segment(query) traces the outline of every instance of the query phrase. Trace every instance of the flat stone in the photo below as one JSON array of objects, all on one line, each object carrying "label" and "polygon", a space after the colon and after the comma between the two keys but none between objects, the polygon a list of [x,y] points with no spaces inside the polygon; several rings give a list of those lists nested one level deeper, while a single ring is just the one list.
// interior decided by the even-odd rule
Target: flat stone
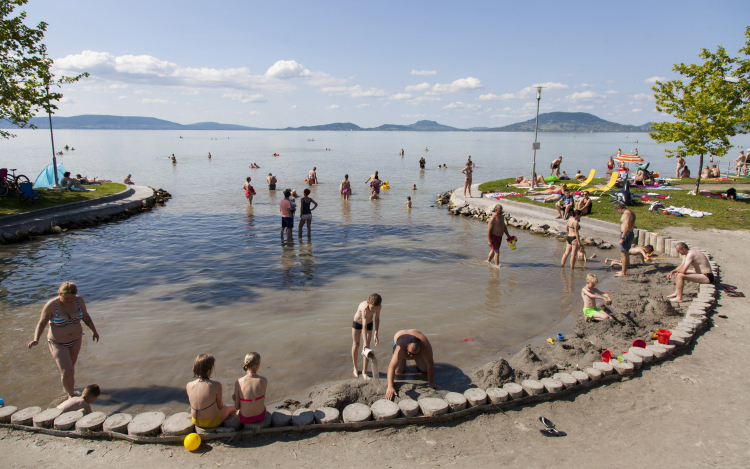
[{"label": "flat stone", "polygon": [[450,411],[454,412],[462,410],[466,408],[468,403],[466,397],[462,394],[454,392],[448,392],[444,398],[450,407]]},{"label": "flat stone", "polygon": [[234,431],[238,431],[242,428],[242,424],[239,419],[238,415],[235,413],[231,413],[221,425],[220,427],[230,428]]},{"label": "flat stone", "polygon": [[517,399],[523,397],[524,391],[522,387],[516,383],[507,383],[503,385],[503,389],[509,394],[512,399]]},{"label": "flat stone", "polygon": [[609,375],[613,373],[613,367],[610,363],[600,362],[595,362],[592,367],[598,370],[605,376]]},{"label": "flat stone", "polygon": [[539,381],[549,393],[555,393],[560,391],[564,389],[564,386],[562,382],[556,379],[550,378],[543,378]]},{"label": "flat stone", "polygon": [[628,352],[623,354],[623,356],[626,360],[634,365],[635,369],[640,369],[643,365],[644,362],[642,357],[638,356],[638,355]]},{"label": "flat stone", "polygon": [[483,390],[478,388],[470,388],[463,393],[470,406],[474,407],[486,404],[488,399],[487,393]]},{"label": "flat stone", "polygon": [[313,410],[306,408],[296,409],[292,416],[292,425],[297,426],[312,425],[315,419],[315,415]]},{"label": "flat stone", "polygon": [[381,399],[371,404],[371,412],[374,420],[391,420],[399,417],[400,410],[399,405],[395,403],[390,400],[385,399]]},{"label": "flat stone", "polygon": [[412,399],[401,399],[398,403],[399,408],[405,417],[414,417],[419,414],[420,408],[418,402]]},{"label": "flat stone", "polygon": [[652,362],[655,358],[654,353],[646,348],[634,347],[629,347],[628,353],[632,354],[637,355],[642,358],[644,363],[648,363]]},{"label": "flat stone", "polygon": [[16,412],[11,416],[11,423],[16,425],[29,426],[33,426],[33,417],[38,414],[42,412],[41,407],[36,406],[32,407],[29,407]]},{"label": "flat stone", "polygon": [[0,408],[0,423],[7,424],[11,422],[11,416],[18,410],[16,406],[7,405]]},{"label": "flat stone", "polygon": [[272,413],[272,427],[285,427],[291,425],[292,415],[290,411],[285,409],[278,409]]},{"label": "flat stone", "polygon": [[368,406],[360,403],[354,403],[345,407],[343,413],[343,419],[344,423],[352,423],[368,421],[372,419],[371,411]]},{"label": "flat stone", "polygon": [[682,331],[678,331],[674,330],[671,335],[670,338],[671,340],[677,338],[681,338],[686,341],[687,341],[693,336],[691,335],[693,334]]},{"label": "flat stone", "polygon": [[668,351],[666,347],[660,344],[656,345],[647,345],[646,349],[652,352],[655,358],[656,359],[660,359],[664,357],[668,354]]},{"label": "flat stone", "polygon": [[272,423],[272,417],[273,413],[267,411],[263,421],[255,423],[250,424],[246,423],[243,424],[243,428],[246,430],[255,430],[255,431],[266,428],[270,427]]},{"label": "flat stone", "polygon": [[667,344],[672,345],[679,347],[683,346],[689,342],[689,339],[681,337],[672,336]]},{"label": "flat stone", "polygon": [[691,323],[697,325],[695,326],[699,326],[702,325],[704,321],[700,320],[702,319],[694,318],[689,318],[689,317],[683,319],[682,323]]},{"label": "flat stone", "polygon": [[691,333],[695,330],[695,326],[693,325],[681,325],[679,324],[672,330],[682,332]]},{"label": "flat stone", "polygon": [[223,426],[223,424],[220,426],[215,428],[215,433],[232,433],[238,431],[232,427]]},{"label": "flat stone", "polygon": [[[589,381],[591,380],[591,379],[587,373],[579,370],[575,370],[570,373],[571,376],[575,379],[581,384],[583,385]],[[564,381],[563,384],[565,384]]]},{"label": "flat stone", "polygon": [[489,399],[492,404],[498,404],[507,401],[509,397],[509,393],[505,390],[501,388],[490,388],[485,391]]},{"label": "flat stone", "polygon": [[82,411],[73,411],[69,412],[66,412],[57,417],[54,421],[53,426],[54,430],[67,431],[73,429],[77,421],[81,419],[84,415]]},{"label": "flat stone", "polygon": [[589,377],[592,381],[597,381],[601,379],[603,377],[604,373],[600,370],[594,367],[589,367],[585,369],[585,372]]},{"label": "flat stone", "polygon": [[47,428],[49,429],[53,427],[54,421],[56,418],[62,414],[62,410],[53,407],[45,410],[35,415],[32,420],[34,427],[41,428]]},{"label": "flat stone", "polygon": [[686,317],[698,319],[702,321],[702,322],[706,322],[708,318],[707,317],[706,313],[702,311],[698,312],[699,311],[688,311]]},{"label": "flat stone", "polygon": [[147,412],[136,415],[128,426],[128,434],[132,436],[157,436],[161,430],[161,426],[165,422],[166,416],[163,412]]},{"label": "flat stone", "polygon": [[96,432],[100,432],[103,428],[103,424],[107,417],[103,412],[93,412],[86,415],[77,421],[75,425],[76,431],[79,433]]},{"label": "flat stone", "polygon": [[[578,384],[578,380],[575,377],[568,373],[560,372],[562,373],[555,373],[552,378],[561,382],[565,388],[569,388],[574,386]],[[586,376],[586,380],[588,380],[588,375],[587,377],[584,372],[584,376]]]},{"label": "flat stone", "polygon": [[216,433],[219,427],[213,427],[207,428],[209,427],[203,427],[195,426],[195,432],[199,435]]},{"label": "flat stone", "polygon": [[423,398],[418,400],[418,403],[422,411],[422,415],[429,417],[442,415],[448,413],[449,409],[449,404],[445,400],[438,398]]},{"label": "flat stone", "polygon": [[133,418],[131,414],[123,413],[117,413],[108,417],[105,421],[103,425],[103,431],[123,434],[127,434],[129,424],[132,422]]},{"label": "flat stone", "polygon": [[530,396],[544,393],[544,385],[540,382],[536,380],[524,380],[521,382],[521,386]]},{"label": "flat stone", "polygon": [[612,364],[617,373],[624,376],[628,376],[633,374],[635,367],[632,363],[624,362],[620,362],[615,360]]},{"label": "flat stone", "polygon": [[[186,412],[179,412],[165,419],[161,426],[161,433],[165,436],[176,436],[187,435],[194,432],[195,428],[194,424],[192,423],[191,414]],[[105,422],[105,429],[107,425],[107,422]]]}]

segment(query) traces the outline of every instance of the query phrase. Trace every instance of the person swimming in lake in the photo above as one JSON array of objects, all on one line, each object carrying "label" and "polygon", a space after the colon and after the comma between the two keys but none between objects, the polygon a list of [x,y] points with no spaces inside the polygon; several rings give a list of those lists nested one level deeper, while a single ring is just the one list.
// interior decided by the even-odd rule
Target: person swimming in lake
[{"label": "person swimming in lake", "polygon": [[583,309],[583,313],[586,318],[586,322],[607,320],[612,318],[610,315],[596,307],[596,299],[601,299],[605,301],[605,304],[610,305],[612,301],[608,294],[604,293],[597,289],[598,279],[595,274],[588,274],[586,278],[586,285],[582,288],[581,293],[584,304]]},{"label": "person swimming in lake", "polygon": [[[359,379],[358,362],[358,357],[360,353],[360,344],[364,343],[363,350],[369,348],[371,340],[374,338],[374,346],[379,345],[379,341],[378,334],[380,322],[380,315],[382,308],[382,298],[378,293],[374,293],[369,296],[368,300],[360,303],[354,317],[352,324],[352,337],[353,341],[351,353],[353,364],[353,375],[355,379]],[[366,381],[371,379],[367,374],[369,360],[363,356],[363,369],[362,376]]]},{"label": "person swimming in lake", "polygon": [[190,382],[186,386],[192,423],[198,427],[210,429],[220,426],[237,409],[232,405],[224,405],[223,400],[222,386],[221,382],[210,379],[214,371],[215,359],[211,354],[201,354],[196,357],[193,366],[193,372],[195,380]]},{"label": "person swimming in lake", "polygon": [[345,174],[344,180],[341,182],[340,187],[340,194],[343,196],[344,200],[348,200],[351,194],[351,184],[348,178],[348,174]]},{"label": "person swimming in lake", "polygon": [[426,165],[426,161],[424,157],[421,157],[419,161],[420,170],[421,169],[425,169]]},{"label": "person swimming in lake", "polygon": [[261,364],[261,356],[255,352],[250,352],[245,356],[243,368],[246,374],[235,382],[233,399],[239,420],[243,424],[256,424],[264,421],[267,413],[265,405],[265,397],[267,390],[267,378],[257,374]]}]

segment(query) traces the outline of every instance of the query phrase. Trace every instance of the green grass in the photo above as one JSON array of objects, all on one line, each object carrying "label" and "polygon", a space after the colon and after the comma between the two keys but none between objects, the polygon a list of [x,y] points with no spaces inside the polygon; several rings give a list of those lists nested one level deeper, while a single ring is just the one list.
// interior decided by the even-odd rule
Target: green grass
[{"label": "green grass", "polygon": [[[660,212],[649,212],[648,208],[655,199],[651,199],[649,203],[637,201],[635,206],[628,207],[636,213],[636,224],[638,228],[654,231],[671,226],[690,226],[697,230],[711,228],[733,230],[750,228],[750,203],[742,201],[730,201],[702,196],[696,196],[688,195],[688,190],[680,191],[660,191],[656,189],[641,190],[631,188],[631,192],[636,193],[648,192],[668,195],[672,198],[662,200],[665,206],[687,207],[696,210],[713,213],[713,215],[701,218],[669,216],[665,216]],[[613,204],[609,202],[610,198],[606,193],[603,197],[593,203],[592,212],[588,217],[615,223],[619,223],[620,215],[612,209]],[[479,189],[483,192],[507,192],[512,191],[525,192],[506,185],[514,182],[515,178],[508,178],[480,184]],[[518,202],[547,207],[554,209],[554,203],[545,203],[533,201],[523,196],[513,196],[506,199]],[[600,186],[604,184],[604,180],[595,178],[593,185]],[[746,190],[738,190],[742,193],[750,193]],[[619,190],[615,186],[614,191]]]},{"label": "green grass", "polygon": [[92,199],[120,192],[125,190],[125,185],[118,183],[107,183],[87,187],[94,188],[95,192],[85,192],[69,191],[61,192],[44,189],[35,189],[33,190],[41,196],[32,205],[26,200],[22,206],[20,203],[19,191],[9,191],[5,197],[0,198],[0,217],[8,215],[12,215],[49,207]]}]

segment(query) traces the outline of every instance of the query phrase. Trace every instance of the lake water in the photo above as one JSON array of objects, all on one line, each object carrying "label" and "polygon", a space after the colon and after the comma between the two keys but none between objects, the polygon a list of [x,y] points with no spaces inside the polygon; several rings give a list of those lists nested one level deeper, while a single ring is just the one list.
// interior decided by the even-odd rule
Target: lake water
[{"label": "lake water", "polygon": [[[415,327],[430,337],[439,364],[438,382],[447,382],[461,372],[482,364],[504,347],[526,343],[530,338],[547,332],[581,308],[580,290],[587,272],[562,270],[557,266],[565,244],[522,233],[518,251],[502,250],[502,268],[487,267],[486,225],[476,220],[452,216],[434,205],[436,193],[462,186],[461,168],[469,153],[476,164],[474,182],[530,173],[533,134],[527,133],[101,131],[57,130],[56,146],[72,145],[75,149],[58,158],[70,172],[119,181],[130,172],[134,183],[167,189],[174,197],[167,205],[128,220],[0,248],[0,348],[3,377],[0,396],[14,405],[41,405],[62,394],[59,373],[45,345],[27,350],[42,306],[65,280],[76,282],[102,338],[93,344],[87,330],[76,372],[77,389],[95,381],[105,391],[107,410],[183,410],[187,402],[183,386],[191,379],[192,360],[200,353],[212,353],[217,359],[216,377],[224,383],[228,401],[233,381],[242,375],[243,355],[253,350],[263,355],[261,373],[269,378],[268,402],[300,394],[312,386],[350,377],[351,322],[358,304],[375,291],[383,296],[380,345],[374,349],[385,363],[395,331]],[[543,175],[554,157],[564,155],[563,168],[570,174],[595,168],[603,175],[608,154],[638,148],[654,170],[672,172],[675,164],[644,134],[542,134],[537,166]],[[278,176],[278,188],[305,189],[304,177],[316,165],[321,183],[310,194],[320,205],[314,212],[313,237],[280,241],[279,192],[268,192],[264,177],[270,172]],[[1,142],[3,167],[15,167],[33,179],[50,161],[49,134],[42,130],[18,132],[17,139]],[[365,180],[375,169],[391,186],[378,201],[369,201]],[[355,194],[345,203],[337,192],[345,172],[349,174]],[[251,176],[258,195],[248,208],[242,187],[246,176]],[[599,261],[588,269],[607,279]],[[417,160],[426,157],[428,170],[420,171]],[[414,207],[408,212],[402,204],[411,195]],[[173,152],[179,160],[174,166],[167,159]],[[247,169],[254,161],[261,169]],[[737,145],[750,143],[746,136]]]}]

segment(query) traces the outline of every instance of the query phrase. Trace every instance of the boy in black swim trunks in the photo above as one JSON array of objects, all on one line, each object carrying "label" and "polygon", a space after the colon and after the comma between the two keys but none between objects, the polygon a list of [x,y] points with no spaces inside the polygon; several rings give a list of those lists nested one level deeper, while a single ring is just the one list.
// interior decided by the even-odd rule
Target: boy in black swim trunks
[{"label": "boy in black swim trunks", "polygon": [[[360,303],[352,324],[352,335],[353,343],[352,348],[353,374],[355,379],[359,377],[358,366],[358,358],[360,351],[360,343],[364,341],[364,348],[370,348],[370,342],[374,334],[374,343],[376,347],[379,343],[378,334],[380,318],[380,313],[382,305],[382,298],[378,293],[372,293],[368,300]],[[365,380],[370,380],[371,378],[367,376],[368,359],[363,356],[363,371],[362,375]]]}]

